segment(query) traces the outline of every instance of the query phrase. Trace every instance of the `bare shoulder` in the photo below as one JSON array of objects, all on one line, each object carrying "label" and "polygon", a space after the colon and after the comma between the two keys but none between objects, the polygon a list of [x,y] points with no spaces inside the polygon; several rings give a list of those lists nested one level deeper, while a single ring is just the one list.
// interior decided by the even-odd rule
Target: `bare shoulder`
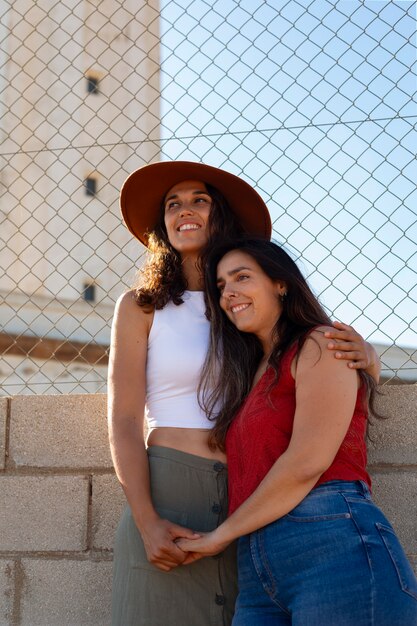
[{"label": "bare shoulder", "polygon": [[329,340],[323,335],[332,327],[326,326],[322,326],[313,330],[308,336],[301,350],[297,366],[297,377],[300,381],[304,376],[313,383],[317,377],[317,381],[326,380],[329,384],[334,380],[338,384],[356,380],[357,378],[357,373],[346,365],[346,361],[334,359],[334,354],[327,348]]},{"label": "bare shoulder", "polygon": [[121,315],[126,315],[133,314],[138,311],[143,312],[141,308],[137,303],[134,290],[129,290],[121,295],[116,302],[115,309],[115,314]]},{"label": "bare shoulder", "polygon": [[329,331],[332,327],[323,325],[323,326],[318,327],[311,331],[306,338],[300,353],[305,357],[319,358],[323,352],[328,353],[327,347],[329,340],[324,335],[325,332]]},{"label": "bare shoulder", "polygon": [[136,301],[134,291],[129,291],[120,296],[116,304],[112,327],[109,358],[108,377],[108,393],[109,415],[113,419],[119,419],[136,415],[143,420],[143,414],[146,380],[146,361],[149,331],[152,316],[146,314]]},{"label": "bare shoulder", "polygon": [[132,381],[137,381],[144,378],[149,332],[152,323],[153,315],[147,313],[137,304],[134,292],[130,291],[120,296],[116,304],[112,327],[109,360],[109,390],[112,394],[116,390],[123,389],[127,393],[125,388],[130,386]]},{"label": "bare shoulder", "polygon": [[149,333],[153,318],[153,313],[145,310],[137,303],[134,290],[130,290],[121,295],[116,302],[113,321],[113,325],[117,327],[121,325],[125,328],[127,328],[133,333],[136,331],[141,332],[145,331]]}]

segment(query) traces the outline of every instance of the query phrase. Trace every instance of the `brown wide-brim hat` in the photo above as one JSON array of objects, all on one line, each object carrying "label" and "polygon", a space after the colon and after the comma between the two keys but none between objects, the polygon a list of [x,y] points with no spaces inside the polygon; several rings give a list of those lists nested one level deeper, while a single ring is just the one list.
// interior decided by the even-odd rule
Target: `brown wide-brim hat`
[{"label": "brown wide-brim hat", "polygon": [[211,185],[220,191],[225,198],[230,208],[237,216],[245,232],[249,234],[270,239],[272,229],[270,216],[265,203],[261,197],[252,186],[239,177],[224,170],[201,163],[182,161],[168,161],[153,163],[142,167],[133,172],[125,181],[121,189],[120,198],[120,206],[124,221],[130,232],[146,246],[147,242],[147,233],[153,230],[158,221],[162,203],[168,191],[175,185],[186,180],[195,180]]}]

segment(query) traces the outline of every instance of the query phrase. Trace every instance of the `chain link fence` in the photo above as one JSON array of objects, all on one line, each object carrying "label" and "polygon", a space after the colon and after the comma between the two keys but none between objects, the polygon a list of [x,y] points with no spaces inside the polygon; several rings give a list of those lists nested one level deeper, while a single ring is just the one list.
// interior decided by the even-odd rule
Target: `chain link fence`
[{"label": "chain link fence", "polygon": [[104,391],[111,317],[115,300],[131,283],[144,251],[128,235],[119,217],[118,192],[125,177],[140,165],[160,159],[183,159],[206,162],[244,176],[268,202],[274,225],[274,237],[296,257],[318,296],[334,317],[350,324],[376,345],[381,356],[384,380],[404,382],[417,381],[417,317],[416,8],[415,1],[301,0],[287,2],[251,0],[152,0],[144,1],[84,0],[0,0],[1,80],[0,319],[2,394]]}]

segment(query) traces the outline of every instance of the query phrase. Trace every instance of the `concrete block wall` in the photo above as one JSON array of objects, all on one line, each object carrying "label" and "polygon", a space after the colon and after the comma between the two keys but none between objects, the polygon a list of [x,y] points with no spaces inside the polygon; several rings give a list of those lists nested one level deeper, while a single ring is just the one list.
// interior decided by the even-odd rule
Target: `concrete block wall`
[{"label": "concrete block wall", "polygon": [[382,420],[373,419],[370,434],[371,440],[368,444],[368,463],[373,482],[373,498],[385,513],[397,532],[417,574],[417,384],[409,385],[380,386],[381,394],[377,403],[377,408],[386,418]]},{"label": "concrete block wall", "polygon": [[109,623],[113,535],[125,501],[123,493],[115,477],[108,448],[105,395],[18,396],[0,400],[0,626],[103,626]]},{"label": "concrete block wall", "polygon": [[[0,399],[0,626],[104,626],[109,625],[112,548],[114,533],[124,502],[123,493],[115,478],[108,449],[106,421],[106,399],[104,395],[21,396]],[[379,407],[389,419],[375,422],[371,430],[372,441],[369,446],[370,469],[373,477],[375,499],[393,523],[417,572],[417,385],[382,387],[384,395],[379,400]]]}]

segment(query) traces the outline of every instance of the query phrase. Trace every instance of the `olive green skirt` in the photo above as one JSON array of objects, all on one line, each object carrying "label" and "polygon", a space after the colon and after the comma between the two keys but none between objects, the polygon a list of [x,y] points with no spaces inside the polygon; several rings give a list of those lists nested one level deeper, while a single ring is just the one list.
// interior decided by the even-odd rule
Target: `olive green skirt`
[{"label": "olive green skirt", "polygon": [[[141,538],[128,507],[126,507],[116,533],[114,556],[112,611],[112,626],[210,626],[229,626],[232,619],[237,591],[236,555],[234,544],[217,557],[207,557],[189,565],[179,566],[168,572],[161,571],[148,562]],[[225,519],[227,512],[227,468],[221,463],[164,447],[154,446],[148,449],[152,498],[155,507],[161,517],[196,531],[206,532],[214,529]]]}]

